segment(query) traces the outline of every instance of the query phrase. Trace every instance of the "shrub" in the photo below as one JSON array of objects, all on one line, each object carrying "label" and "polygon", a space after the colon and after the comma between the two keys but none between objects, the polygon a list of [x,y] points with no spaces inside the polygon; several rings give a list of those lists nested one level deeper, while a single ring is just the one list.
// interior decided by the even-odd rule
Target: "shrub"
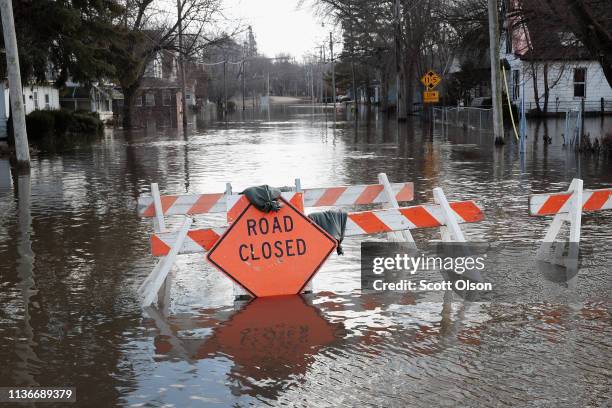
[{"label": "shrub", "polygon": [[55,116],[52,111],[38,110],[32,112],[26,116],[26,127],[28,134],[29,140],[35,140],[53,137],[55,132]]},{"label": "shrub", "polygon": [[61,110],[57,111],[53,111],[55,116],[55,135],[65,135],[71,127],[73,121],[72,112],[65,110]]},{"label": "shrub", "polygon": [[26,116],[26,123],[28,134],[32,140],[54,138],[60,138],[68,136],[84,135],[88,136],[101,135],[103,132],[104,126],[98,115],[90,112],[81,111],[73,112],[66,110],[40,110],[32,112]]}]

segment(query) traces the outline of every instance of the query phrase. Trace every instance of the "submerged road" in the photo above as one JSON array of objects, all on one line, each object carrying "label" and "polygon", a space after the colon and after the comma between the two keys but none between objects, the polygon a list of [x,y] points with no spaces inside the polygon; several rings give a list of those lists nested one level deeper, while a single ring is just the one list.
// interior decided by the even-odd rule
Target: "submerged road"
[{"label": "submerged road", "polygon": [[[261,114],[249,111],[226,122],[198,123],[188,136],[154,126],[135,132],[110,131],[97,143],[70,148],[58,153],[41,151],[33,158],[31,176],[10,177],[0,160],[0,386],[76,386],[77,406],[361,406],[365,400],[376,406],[466,406],[606,406],[610,392],[609,363],[612,359],[610,316],[610,215],[603,212],[584,215],[581,268],[570,286],[563,278],[542,274],[531,265],[536,241],[542,238],[550,218],[528,218],[527,198],[530,193],[565,190],[573,177],[582,177],[587,188],[603,188],[612,185],[611,162],[584,158],[564,150],[556,122],[550,125],[551,145],[530,137],[524,159],[512,143],[495,150],[489,134],[436,127],[431,131],[417,122],[399,126],[374,114],[355,127],[352,119],[307,105],[282,105]],[[254,184],[289,185],[299,176],[304,188],[371,183],[384,171],[392,182],[412,181],[415,185],[415,203],[432,202],[432,188],[441,186],[450,200],[476,200],[485,211],[485,221],[462,226],[468,240],[488,242],[501,249],[498,298],[469,303],[451,292],[360,293],[360,238],[344,241],[345,256],[333,255],[313,281],[313,296],[259,300],[246,304],[234,303],[230,281],[204,262],[203,254],[181,256],[172,285],[169,310],[141,310],[134,292],[156,262],[149,254],[150,220],[136,216],[136,198],[158,181],[162,193],[223,192],[228,181],[236,192]],[[413,231],[417,244],[439,237],[436,230]],[[222,215],[197,218],[196,226],[221,225]]]}]

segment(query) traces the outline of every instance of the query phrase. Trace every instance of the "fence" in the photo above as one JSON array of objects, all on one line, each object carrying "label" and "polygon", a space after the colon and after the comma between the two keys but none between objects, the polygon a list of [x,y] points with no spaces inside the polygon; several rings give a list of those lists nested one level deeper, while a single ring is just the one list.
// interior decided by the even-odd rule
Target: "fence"
[{"label": "fence", "polygon": [[[549,114],[562,114],[569,110],[583,110],[592,114],[604,114],[612,112],[612,100],[602,98],[599,100],[566,100],[552,99],[548,101],[547,112]],[[526,109],[528,113],[537,109],[537,104],[534,102],[526,102]],[[544,109],[544,100],[540,99],[540,109]]]},{"label": "fence", "polygon": [[486,109],[474,107],[433,107],[433,112],[434,122],[446,125],[478,130],[493,131],[493,114],[492,109]]}]

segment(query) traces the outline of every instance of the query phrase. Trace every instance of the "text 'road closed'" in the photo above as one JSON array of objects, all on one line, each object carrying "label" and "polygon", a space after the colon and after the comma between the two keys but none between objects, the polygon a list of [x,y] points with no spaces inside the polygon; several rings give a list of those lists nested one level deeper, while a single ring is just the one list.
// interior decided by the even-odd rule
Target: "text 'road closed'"
[{"label": "text 'road closed'", "polygon": [[282,234],[293,232],[294,226],[294,222],[291,216],[286,215],[282,217],[274,216],[270,219],[268,218],[250,219],[246,219],[247,237],[257,236],[262,237],[269,237],[269,240],[264,240],[261,244],[247,243],[240,244],[238,249],[240,259],[244,261],[257,261],[261,259],[280,258],[306,255],[307,251],[307,246],[305,240],[301,238],[289,239],[273,239]]},{"label": "text 'road closed'", "polygon": [[254,296],[267,296],[299,293],[336,246],[336,241],[291,204],[283,200],[283,205],[278,212],[264,213],[252,205],[248,205],[208,254],[209,261],[247,289]]}]

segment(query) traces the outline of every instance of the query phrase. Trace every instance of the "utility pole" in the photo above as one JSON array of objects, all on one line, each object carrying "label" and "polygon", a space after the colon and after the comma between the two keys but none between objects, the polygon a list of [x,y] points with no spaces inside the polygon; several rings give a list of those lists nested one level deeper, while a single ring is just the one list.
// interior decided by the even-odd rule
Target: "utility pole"
[{"label": "utility pole", "polygon": [[357,91],[355,79],[355,75],[354,52],[354,41],[353,32],[352,15],[351,8],[349,2],[349,13],[351,17],[351,20],[349,32],[349,36],[351,40],[350,53],[351,59],[352,85],[352,89],[354,106],[355,120],[359,119],[358,118],[358,110]]},{"label": "utility pole", "polygon": [[499,33],[498,20],[498,5],[497,0],[488,0],[489,39],[490,44],[491,86],[492,96],[493,120],[494,140],[495,144],[504,144],[502,108],[502,97],[500,71]]},{"label": "utility pole", "polygon": [[323,94],[324,90],[323,77],[323,69],[324,65],[323,54],[323,48],[321,45],[319,48],[320,53],[319,54],[318,72],[319,74],[319,98],[320,96],[319,102],[323,104]]},{"label": "utility pole", "polygon": [[227,105],[228,101],[227,100],[227,95],[226,76],[226,60],[224,60],[223,65],[223,79],[224,99],[224,106],[223,110],[224,118],[225,120],[227,116],[227,110],[228,112]]},{"label": "utility pole", "polygon": [[404,106],[402,87],[403,84],[401,72],[401,39],[400,0],[395,0],[394,11],[394,25],[395,23],[394,34],[395,60],[396,68],[396,105],[397,121],[406,121],[406,113]]},{"label": "utility pole", "polygon": [[321,78],[323,91],[322,90],[323,98],[323,99],[325,107],[327,106],[327,91],[326,86],[324,82],[323,75],[323,73],[325,70],[326,61],[325,48],[323,44],[322,48],[322,52],[323,58],[322,56],[323,62],[323,67],[321,75],[322,79]]},{"label": "utility pole", "polygon": [[267,88],[266,93],[267,91],[267,97],[266,95],[268,107],[269,109],[270,101],[270,74],[268,71],[267,76]]},{"label": "utility pole", "polygon": [[336,104],[336,95],[335,74],[334,60],[333,53],[333,44],[332,33],[330,30],[330,58],[331,62],[332,78],[332,89],[334,110],[335,112]]},{"label": "utility pole", "polygon": [[311,90],[311,101],[314,106],[315,100],[315,96],[314,77],[314,64],[311,64],[310,80]]},{"label": "utility pole", "polygon": [[245,108],[245,61],[243,58],[242,65],[242,109],[244,112]]},{"label": "utility pole", "polygon": [[183,17],[181,0],[177,0],[178,29],[179,53],[179,65],[181,84],[181,92],[182,96],[181,100],[182,106],[182,117],[183,127],[186,128],[188,123],[187,114],[186,89],[186,79],[184,63],[183,35],[183,30],[182,23]]},{"label": "utility pole", "polygon": [[29,149],[25,119],[25,108],[23,100],[17,43],[15,31],[12,4],[12,0],[0,0],[0,8],[6,54],[6,58],[8,73],[8,78],[10,93],[10,102],[11,106],[14,138],[15,143],[17,167],[26,169],[30,167],[30,160]]}]

